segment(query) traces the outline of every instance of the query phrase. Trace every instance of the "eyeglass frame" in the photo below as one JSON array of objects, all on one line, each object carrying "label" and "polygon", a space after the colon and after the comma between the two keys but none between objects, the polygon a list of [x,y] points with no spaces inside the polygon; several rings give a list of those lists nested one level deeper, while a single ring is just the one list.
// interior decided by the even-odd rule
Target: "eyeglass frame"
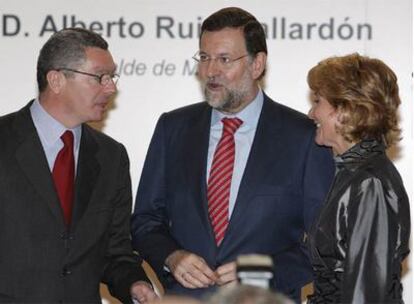
[{"label": "eyeglass frame", "polygon": [[[112,74],[104,73],[100,75],[77,70],[76,69],[66,68],[57,68],[54,70],[59,71],[67,71],[84,75],[88,76],[93,77],[97,80],[100,85],[104,86],[108,84],[110,82],[102,83],[102,81],[103,77],[108,76],[109,76],[112,82],[116,85],[119,80],[120,76],[119,74],[115,73]],[[115,76],[115,80],[114,78]]]},{"label": "eyeglass frame", "polygon": [[[241,59],[250,55],[249,53],[243,55],[234,59],[232,59],[223,55],[217,56],[218,57],[213,57],[209,55],[205,54],[203,54],[209,58],[205,60],[200,60],[202,59],[196,56],[200,56],[200,51],[197,51],[192,57],[194,60],[200,64],[205,64],[213,60],[215,61],[218,60],[219,64],[224,67],[230,67],[232,63],[233,63]],[[223,59],[228,59],[228,61],[223,61]]]}]

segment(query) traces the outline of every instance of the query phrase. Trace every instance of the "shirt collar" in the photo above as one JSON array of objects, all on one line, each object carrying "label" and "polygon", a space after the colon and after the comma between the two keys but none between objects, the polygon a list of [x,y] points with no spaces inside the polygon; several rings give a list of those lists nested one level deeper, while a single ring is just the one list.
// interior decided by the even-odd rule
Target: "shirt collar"
[{"label": "shirt collar", "polygon": [[38,99],[36,99],[33,103],[30,108],[32,118],[36,128],[40,136],[44,139],[46,144],[49,146],[55,145],[58,140],[60,140],[60,136],[67,130],[71,130],[73,132],[75,140],[75,149],[78,149],[80,143],[81,131],[81,125],[71,129],[67,128],[53,117],[43,108]]},{"label": "shirt collar", "polygon": [[212,110],[212,116],[211,125],[214,126],[220,124],[222,118],[227,117],[232,118],[237,117],[243,121],[242,127],[255,127],[257,124],[260,115],[264,100],[264,96],[263,92],[260,88],[258,93],[251,103],[248,105],[241,111],[235,114],[226,114],[219,111],[215,109]]}]

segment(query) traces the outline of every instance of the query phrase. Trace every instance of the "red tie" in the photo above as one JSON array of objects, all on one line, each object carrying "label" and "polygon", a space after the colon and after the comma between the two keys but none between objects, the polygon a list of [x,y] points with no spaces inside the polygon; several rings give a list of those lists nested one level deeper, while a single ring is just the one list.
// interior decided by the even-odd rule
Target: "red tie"
[{"label": "red tie", "polygon": [[74,162],[73,145],[74,139],[72,131],[67,130],[61,137],[64,144],[63,148],[59,152],[56,158],[53,170],[52,172],[55,185],[61,205],[63,212],[66,225],[69,225],[71,220],[72,210],[74,191],[74,168],[75,170]]},{"label": "red tie", "polygon": [[210,171],[210,175],[208,181],[207,194],[209,215],[214,232],[217,246],[220,245],[224,237],[228,223],[230,189],[233,171],[235,155],[235,147],[234,134],[243,122],[237,118],[222,118],[223,128],[222,136],[217,146],[213,159]]}]

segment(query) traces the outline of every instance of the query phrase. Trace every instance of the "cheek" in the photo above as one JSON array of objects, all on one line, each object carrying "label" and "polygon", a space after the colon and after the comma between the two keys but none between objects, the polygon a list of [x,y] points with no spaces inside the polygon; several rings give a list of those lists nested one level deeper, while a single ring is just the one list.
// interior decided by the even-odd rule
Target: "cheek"
[{"label": "cheek", "polygon": [[197,71],[199,79],[204,80],[206,80],[208,78],[207,73],[207,68],[205,67],[198,67]]}]

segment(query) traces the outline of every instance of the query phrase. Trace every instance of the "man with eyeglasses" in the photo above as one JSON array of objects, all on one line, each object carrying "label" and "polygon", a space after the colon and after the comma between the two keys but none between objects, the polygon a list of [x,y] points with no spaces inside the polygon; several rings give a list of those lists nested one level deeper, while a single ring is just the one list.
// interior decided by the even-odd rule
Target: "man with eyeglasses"
[{"label": "man with eyeglasses", "polygon": [[132,252],[129,223],[132,203],[128,156],[123,145],[88,126],[86,122],[101,120],[111,99],[116,92],[116,83],[115,64],[109,51],[107,42],[99,35],[86,30],[73,28],[60,31],[50,37],[41,50],[38,58],[37,73],[39,96],[19,111],[0,118],[0,269],[0,303],[100,303],[99,282],[107,283],[110,293],[125,303],[131,303],[135,299],[142,303],[147,303],[157,297],[141,265],[142,259]]},{"label": "man with eyeglasses", "polygon": [[265,73],[267,50],[264,30],[254,16],[239,8],[224,8],[208,17],[202,24],[199,50],[193,58],[198,61],[198,75],[203,87],[206,101],[165,113],[159,118],[148,152],[138,189],[132,223],[133,245],[154,268],[168,293],[178,293],[199,296],[221,285],[236,281],[236,258],[242,254],[266,254],[273,259],[275,279],[271,287],[299,301],[301,287],[312,280],[312,271],[308,258],[305,241],[306,233],[328,190],[333,174],[333,165],[329,150],[314,145],[315,126],[305,115],[273,101],[261,90],[260,81]]}]

